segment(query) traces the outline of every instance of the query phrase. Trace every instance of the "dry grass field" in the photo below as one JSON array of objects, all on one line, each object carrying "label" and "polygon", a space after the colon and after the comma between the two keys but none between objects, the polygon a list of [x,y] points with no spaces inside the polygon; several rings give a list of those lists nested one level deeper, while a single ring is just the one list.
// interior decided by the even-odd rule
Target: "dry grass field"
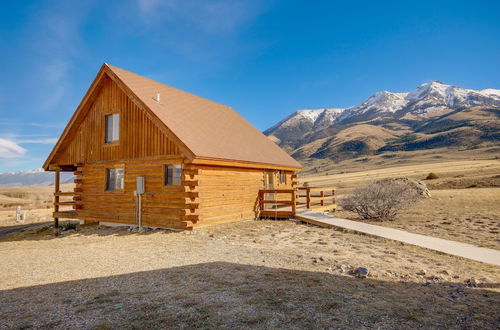
[{"label": "dry grass field", "polygon": [[[80,226],[76,232],[54,237],[48,219],[51,209],[31,209],[28,221],[41,223],[35,227],[0,237],[0,328],[68,328],[97,329],[128,328],[132,329],[181,328],[400,328],[495,329],[500,326],[500,267],[471,261],[384,239],[289,221],[251,221],[228,224],[186,232],[154,231],[143,233],[130,232],[123,228],[108,228],[95,225]],[[432,171],[439,175],[439,179],[428,181],[433,197],[422,201],[415,209],[407,211],[395,220],[378,224],[499,249],[500,189],[498,179],[500,164],[499,160],[477,160],[403,166],[369,170],[365,172],[309,176],[301,179],[312,185],[336,185],[340,195],[348,194],[354,187],[378,178],[401,176],[422,178]],[[12,209],[0,212],[0,230],[13,227]],[[352,273],[359,266],[370,270],[367,278],[356,278]],[[337,216],[353,218],[354,214],[338,211]]]},{"label": "dry grass field", "polygon": [[500,160],[500,147],[496,146],[489,147],[467,148],[439,148],[410,151],[385,152],[377,155],[368,155],[336,162],[326,159],[311,159],[300,162],[304,165],[303,176],[325,175],[325,173],[334,174],[341,174],[389,168],[408,166],[414,165],[430,167],[435,164],[440,164],[452,162],[457,163],[475,161],[479,161],[494,162]]},{"label": "dry grass field", "polygon": [[[387,226],[412,232],[452,240],[459,241],[489,248],[500,249],[500,188],[471,188],[469,189],[458,189],[432,190],[432,198],[423,200],[415,207],[404,212],[393,221],[367,221],[373,224]],[[355,220],[360,220],[355,213],[340,210],[336,212],[335,216]]]},{"label": "dry grass field", "polygon": [[[8,187],[0,188],[0,231],[8,229],[31,224],[48,222],[52,220],[54,186],[31,186],[29,187]],[[17,205],[21,206],[21,212],[26,214],[26,219],[20,222],[16,221],[15,210]],[[72,191],[74,184],[63,184],[60,188],[64,191]],[[70,208],[62,206],[61,210]]]},{"label": "dry grass field", "polygon": [[[477,160],[475,161],[457,161],[381,168],[358,172],[340,174],[307,176],[302,178],[300,182],[307,182],[311,186],[336,186],[338,197],[351,193],[354,188],[375,180],[392,177],[409,177],[423,180],[430,172],[436,173],[440,178],[425,181],[432,194],[432,198],[422,200],[417,206],[404,212],[393,221],[371,222],[375,224],[387,226],[427,235],[474,244],[485,247],[500,249],[500,160]],[[356,214],[340,210],[335,213],[336,216],[355,220],[359,220]]]},{"label": "dry grass field", "polygon": [[423,180],[431,171],[439,175],[439,179],[425,181],[431,190],[436,189],[456,189],[474,187],[495,187],[500,188],[500,160],[494,159],[489,160],[468,160],[413,164],[400,166],[396,165],[390,166],[381,166],[364,170],[360,169],[364,166],[358,167],[352,167],[350,171],[337,174],[330,174],[329,171],[313,175],[304,175],[300,177],[300,184],[307,182],[311,186],[336,186],[341,194],[350,192],[353,188],[370,182],[374,180],[393,177],[409,177]]}]

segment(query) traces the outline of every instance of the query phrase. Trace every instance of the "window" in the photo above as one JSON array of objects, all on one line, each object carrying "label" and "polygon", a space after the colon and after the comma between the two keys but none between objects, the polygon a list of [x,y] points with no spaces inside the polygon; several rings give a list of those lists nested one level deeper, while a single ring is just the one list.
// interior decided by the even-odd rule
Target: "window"
[{"label": "window", "polygon": [[124,184],[124,169],[122,168],[110,168],[106,169],[106,190],[108,191],[123,190]]},{"label": "window", "polygon": [[283,185],[286,184],[286,172],[284,171],[279,171],[279,181],[280,185],[283,184]]},{"label": "window", "polygon": [[167,186],[177,185],[181,183],[181,179],[182,167],[181,165],[165,165],[164,168],[164,185]]},{"label": "window", "polygon": [[119,140],[119,114],[113,114],[109,115],[105,115],[105,143],[109,143],[114,142]]}]

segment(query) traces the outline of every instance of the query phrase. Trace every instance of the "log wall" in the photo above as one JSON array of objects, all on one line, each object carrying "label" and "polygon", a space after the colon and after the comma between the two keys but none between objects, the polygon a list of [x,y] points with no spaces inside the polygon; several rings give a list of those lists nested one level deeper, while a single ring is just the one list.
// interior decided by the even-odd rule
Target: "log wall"
[{"label": "log wall", "polygon": [[[259,190],[264,189],[264,170],[260,169],[248,169],[214,166],[191,165],[187,164],[186,168],[195,171],[196,175],[186,175],[184,179],[196,180],[198,184],[197,188],[199,205],[198,214],[198,221],[194,227],[199,227],[234,221],[253,219],[259,215]],[[292,187],[292,178],[293,172],[287,172],[287,183],[281,185],[277,184],[275,188],[280,188],[284,189]],[[276,173],[276,183],[278,178]]]},{"label": "log wall", "polygon": [[[142,225],[146,226],[185,229],[191,229],[193,224],[189,219],[196,220],[195,216],[197,207],[196,203],[197,195],[195,191],[188,191],[184,185],[164,186],[164,179],[163,166],[167,164],[181,164],[184,159],[174,156],[155,159],[151,159],[146,162],[142,160],[114,161],[82,164],[77,170],[80,174],[75,189],[80,199],[78,213],[79,219],[87,221],[101,221],[128,224],[135,224],[135,202],[133,193],[136,188],[136,176],[145,176],[145,193],[142,197]],[[106,168],[124,167],[124,190],[105,191],[106,179]]]},{"label": "log wall", "polygon": [[[178,156],[172,155],[147,160],[106,161],[93,163],[78,164],[75,191],[78,195],[77,210],[79,219],[91,222],[97,221],[136,225],[136,204],[133,193],[136,188],[136,177],[141,176],[145,177],[145,193],[142,197],[142,225],[147,226],[180,229],[187,229],[242,220],[253,219],[259,215],[259,190],[264,188],[264,169],[248,169],[190,164]],[[124,167],[124,190],[106,191],[106,168]],[[168,164],[184,164],[180,185],[164,186],[164,166]],[[292,172],[287,172],[287,184],[275,187],[284,189],[292,187]]]}]

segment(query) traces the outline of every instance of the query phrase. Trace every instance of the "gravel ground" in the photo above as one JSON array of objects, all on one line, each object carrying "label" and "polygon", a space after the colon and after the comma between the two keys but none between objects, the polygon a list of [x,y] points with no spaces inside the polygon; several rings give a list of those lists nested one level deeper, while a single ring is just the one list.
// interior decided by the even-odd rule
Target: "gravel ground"
[{"label": "gravel ground", "polygon": [[[83,226],[76,232],[54,238],[50,229],[34,228],[0,238],[0,310],[0,328],[80,328],[84,329],[135,328],[363,328],[499,328],[500,287],[499,267],[474,262],[378,238],[300,224],[290,221],[249,221],[205,228],[192,232],[173,232],[161,231],[134,233],[124,229]],[[359,267],[366,267],[369,273],[367,278],[356,278],[352,272]]]}]

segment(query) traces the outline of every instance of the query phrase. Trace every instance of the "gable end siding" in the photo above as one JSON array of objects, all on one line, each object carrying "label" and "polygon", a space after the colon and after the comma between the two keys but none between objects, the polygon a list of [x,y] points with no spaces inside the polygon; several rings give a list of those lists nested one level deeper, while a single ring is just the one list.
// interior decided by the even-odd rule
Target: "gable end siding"
[{"label": "gable end siding", "polygon": [[[176,144],[167,137],[148,117],[145,111],[132,101],[110,78],[106,77],[102,82],[102,87],[79,125],[73,128],[73,132],[63,147],[55,156],[51,164],[66,165],[99,161],[126,159],[134,159],[152,156],[173,155],[182,155]],[[105,134],[105,114],[120,113],[120,138],[118,142],[109,144],[104,144]]]}]

